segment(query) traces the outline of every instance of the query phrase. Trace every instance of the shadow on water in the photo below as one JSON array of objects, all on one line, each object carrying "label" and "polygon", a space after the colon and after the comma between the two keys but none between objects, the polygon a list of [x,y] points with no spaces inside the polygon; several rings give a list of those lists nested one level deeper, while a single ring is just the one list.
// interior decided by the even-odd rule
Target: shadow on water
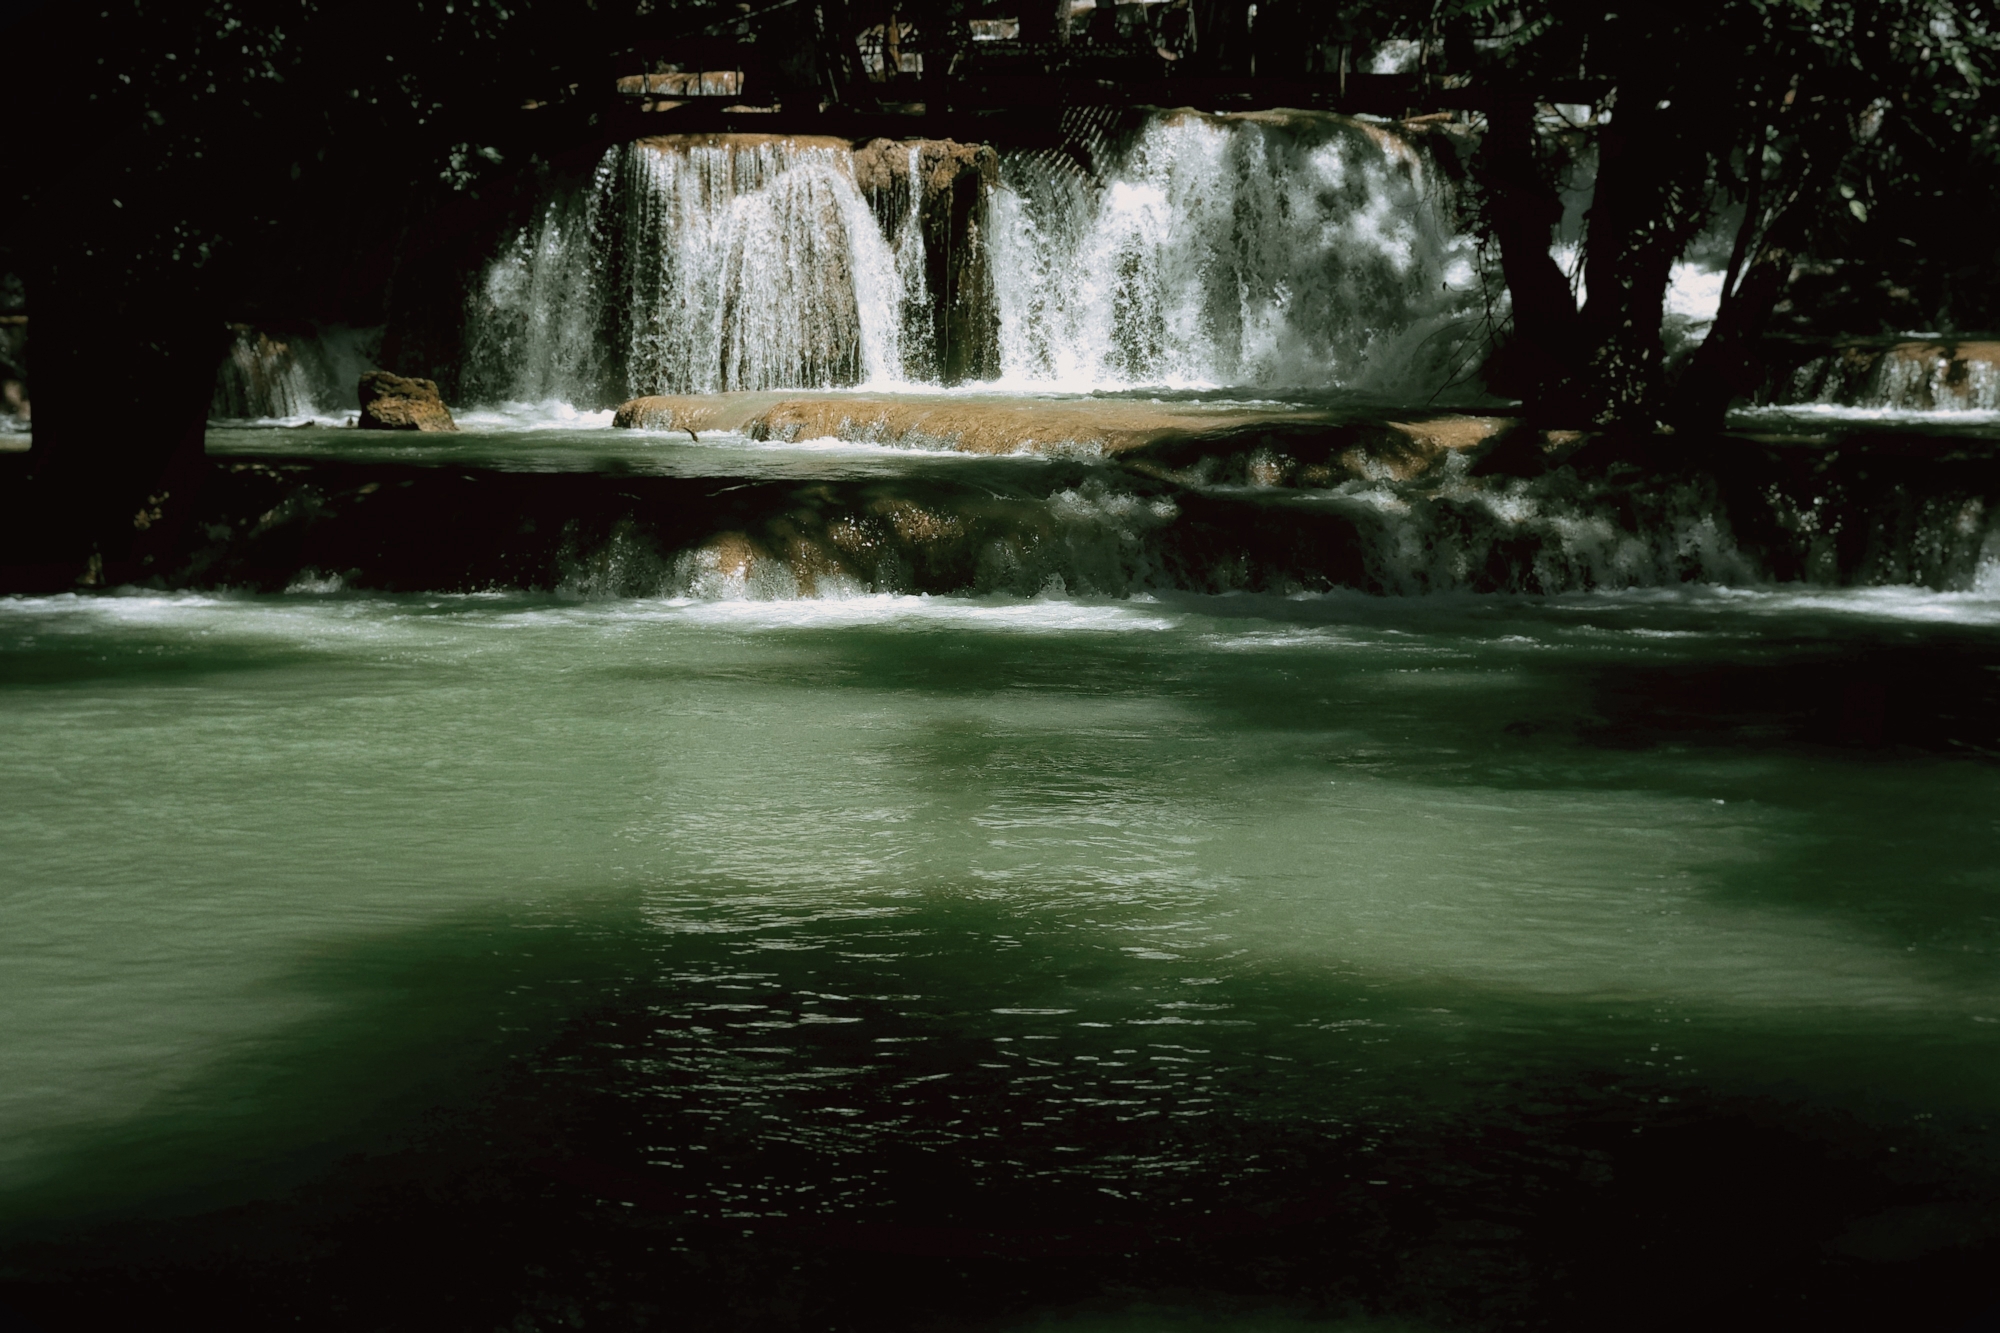
[{"label": "shadow on water", "polygon": [[[1542,991],[1303,952],[1236,961],[1225,943],[1171,953],[1127,919],[1175,907],[1169,896],[1002,895],[984,881],[905,877],[868,890],[656,875],[577,907],[463,917],[314,954],[266,993],[313,998],[315,1012],[117,1125],[46,1145],[47,1174],[12,1200],[0,1296],[49,1331],[185,1322],[218,1328],[1132,1329],[1782,1327],[1951,1329],[2000,1295],[2000,1175],[1990,1143],[1990,1042],[1938,1038],[1936,1026]],[[1992,828],[1982,802],[1988,767],[1949,708],[1985,713],[1987,666],[1978,638],[1867,627],[1832,643],[1799,631],[1739,645],[1542,655],[1465,635],[1446,648],[1422,641],[1427,616],[1478,620],[1473,604],[1311,612],[1228,651],[1168,651],[1149,634],[1006,634],[758,630],[759,653],[575,668],[627,680],[782,676],[795,689],[896,695],[898,702],[1142,697],[1171,707],[1094,718],[1136,743],[1076,760],[1054,712],[1013,727],[944,712],[898,739],[933,786],[963,768],[968,791],[1084,780],[1163,783],[1145,728],[1235,739],[1202,773],[1340,774],[1433,791],[1632,792],[1781,810],[1754,863],[1705,866],[1693,895],[1837,920],[1879,946],[1930,932],[1912,967],[1982,983],[1979,918]],[[1897,862],[1932,832],[1925,891],[1894,902]],[[1957,1059],[1969,1090],[1951,1110],[1934,1073]],[[1855,679],[1884,682],[1882,711],[1847,703]],[[1910,845],[1876,840],[1886,820],[1907,822]],[[1345,635],[1338,655],[1286,635]],[[1701,629],[1674,611],[1640,628]],[[1550,634],[1570,632],[1575,616],[1549,607]],[[1898,775],[1925,778],[1896,808]]]},{"label": "shadow on water", "polygon": [[207,1067],[107,1127],[56,1131],[30,1145],[35,1166],[0,1199],[0,1244],[47,1237],[52,1229],[88,1228],[107,1218],[187,1215],[229,1205],[320,1175],[347,1153],[377,1153],[420,1131],[422,1117],[461,1110],[509,1061],[547,1041],[558,1026],[608,987],[631,980],[640,957],[630,949],[630,913],[611,907],[590,918],[519,913],[453,921],[319,949],[246,997],[251,1004],[312,1015]]},{"label": "shadow on water", "polygon": [[182,636],[161,636],[149,644],[138,634],[109,651],[103,642],[36,642],[33,635],[24,635],[0,643],[0,691],[43,688],[60,690],[86,684],[113,686],[137,682],[152,686],[192,685],[234,674],[250,672],[278,673],[323,661],[324,654],[293,646],[191,643]]},{"label": "shadow on water", "polygon": [[[475,920],[382,938],[313,960],[286,983],[325,995],[331,1008],[114,1133],[77,1138],[45,1190],[103,1204],[65,1234],[17,1235],[2,1258],[5,1299],[49,1331],[196,1321],[209,1328],[1215,1329],[1766,1326],[1951,1328],[1992,1296],[2000,1179],[1975,1125],[1848,1111],[1734,1075],[1673,1074],[1625,1056],[1662,1032],[1652,1011],[1605,1023],[1584,1002],[1481,997],[1464,986],[1395,984],[1352,969],[1275,965],[1205,980],[1201,1004],[1166,1011],[1182,980],[1135,971],[1105,932],[973,899],[949,884],[847,910],[722,884],[657,887],[644,901],[569,920]],[[164,1154],[181,1179],[147,1174]]]}]

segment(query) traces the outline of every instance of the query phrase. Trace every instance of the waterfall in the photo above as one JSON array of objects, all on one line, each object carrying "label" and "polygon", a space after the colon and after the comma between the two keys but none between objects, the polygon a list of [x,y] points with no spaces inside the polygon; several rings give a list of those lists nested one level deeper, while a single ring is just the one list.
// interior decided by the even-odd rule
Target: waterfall
[{"label": "waterfall", "polygon": [[356,409],[355,385],[361,373],[377,367],[376,351],[382,331],[333,326],[278,335],[246,325],[238,325],[229,352],[218,370],[209,415],[217,421],[283,421],[295,424],[318,418],[338,417]]},{"label": "waterfall", "polygon": [[853,151],[842,141],[716,135],[646,140],[608,150],[586,187],[552,201],[488,269],[469,313],[469,387],[475,396],[609,404],[637,394],[824,387],[903,381],[906,343],[922,331],[904,316],[914,281],[921,296],[921,252],[913,280],[907,244],[894,249],[854,180]]},{"label": "waterfall", "polygon": [[1780,405],[1822,405],[1891,412],[2000,412],[2000,343],[1914,340],[1882,346],[1851,346],[1806,362],[1777,384],[1773,402]]},{"label": "waterfall", "polygon": [[[1488,328],[1488,294],[1475,247],[1456,224],[1449,174],[1417,135],[1327,114],[1275,113],[1218,117],[1182,112],[1155,115],[1119,146],[1100,136],[1081,154],[1011,153],[969,217],[954,221],[951,172],[965,170],[963,145],[879,142],[859,151],[842,140],[728,135],[655,138],[609,150],[589,181],[550,200],[485,272],[469,309],[467,390],[477,398],[607,405],[638,394],[938,382],[947,366],[941,341],[983,302],[997,308],[998,354],[959,362],[959,371],[1023,387],[1085,389],[1220,385],[1426,393],[1473,376]],[[984,247],[982,269],[961,251]]]},{"label": "waterfall", "polygon": [[992,209],[995,280],[1000,306],[1003,373],[1011,383],[1079,388],[1222,385],[1424,393],[1470,373],[1484,344],[1486,295],[1473,242],[1456,226],[1447,182],[1408,136],[1344,117],[1293,112],[1218,117],[1182,111],[1154,117],[1125,148],[1086,172],[1069,157],[1044,152],[1009,155]]},{"label": "waterfall", "polygon": [[613,206],[622,153],[614,149],[602,158],[587,189],[557,195],[487,269],[468,321],[465,378],[475,397],[534,402],[553,400],[590,403],[604,396],[611,351],[600,332],[607,306],[605,283],[612,235],[606,215]]},{"label": "waterfall", "polygon": [[318,410],[317,398],[304,366],[286,341],[279,341],[246,326],[238,328],[229,353],[219,371],[210,414],[216,418],[294,418],[310,416]]},{"label": "waterfall", "polygon": [[931,305],[927,279],[927,257],[922,222],[922,149],[916,143],[908,146],[904,177],[902,207],[895,212],[894,249],[896,271],[903,290],[899,330],[902,347],[925,353],[921,365],[910,364],[916,357],[906,360],[904,370],[927,377],[932,368],[928,354],[932,340]]},{"label": "waterfall", "polygon": [[901,276],[871,212],[855,186],[847,148],[778,140],[726,146],[639,147],[627,156],[632,201],[627,233],[634,253],[628,296],[631,319],[628,371],[634,389],[645,393],[832,386],[901,379]]}]

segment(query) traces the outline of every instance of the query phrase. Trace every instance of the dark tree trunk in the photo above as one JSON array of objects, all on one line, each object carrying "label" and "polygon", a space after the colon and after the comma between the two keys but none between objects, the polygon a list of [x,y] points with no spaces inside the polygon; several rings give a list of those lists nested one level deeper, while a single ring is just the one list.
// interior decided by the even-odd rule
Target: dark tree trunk
[{"label": "dark tree trunk", "polygon": [[1677,429],[1701,432],[1719,430],[1732,403],[1755,392],[1767,372],[1758,348],[1773,311],[1789,283],[1794,254],[1784,247],[1766,246],[1748,268],[1737,291],[1725,301],[1708,336],[1686,366],[1675,392],[1672,417]]},{"label": "dark tree trunk", "polygon": [[831,100],[844,104],[853,102],[861,85],[865,82],[856,39],[860,25],[848,0],[823,0],[819,8],[821,16],[821,57],[828,77]]},{"label": "dark tree trunk", "polygon": [[1204,69],[1217,74],[1243,76],[1250,74],[1250,27],[1246,0],[1197,0],[1195,18],[1201,46],[1201,62]]},{"label": "dark tree trunk", "polygon": [[1581,410],[1575,398],[1580,369],[1578,309],[1568,280],[1550,252],[1563,207],[1535,154],[1533,102],[1524,96],[1507,96],[1489,107],[1488,128],[1473,167],[1483,197],[1487,223],[1500,244],[1502,267],[1511,298],[1512,329],[1487,371],[1494,390],[1523,398],[1531,414],[1552,424],[1568,424]]},{"label": "dark tree trunk", "polygon": [[1310,46],[1303,0],[1265,0],[1259,6],[1251,33],[1255,73],[1261,77],[1299,78],[1306,73]]},{"label": "dark tree trunk", "polygon": [[1038,43],[1066,43],[1069,37],[1070,21],[1069,16],[1070,0],[1024,0],[1019,15],[1020,36],[1023,41]]},{"label": "dark tree trunk", "polygon": [[1795,257],[1803,245],[1810,218],[1809,195],[1802,189],[1767,228],[1734,289],[1727,288],[1709,335],[1684,368],[1674,396],[1673,417],[1677,430],[1710,431],[1720,429],[1731,403],[1755,392],[1768,372],[1758,349],[1771,317],[1789,285]]},{"label": "dark tree trunk", "polygon": [[1583,389],[1594,425],[1650,427],[1661,411],[1662,323],[1672,267],[1708,217],[1706,166],[1690,148],[1686,126],[1669,117],[1660,104],[1665,89],[1642,83],[1621,84],[1616,114],[1599,139],[1599,166],[1588,223],[1585,283],[1589,296],[1581,318],[1586,350]]},{"label": "dark tree trunk", "polygon": [[42,281],[31,292],[36,307],[36,418],[30,464],[34,507],[9,536],[8,581],[18,587],[105,586],[167,577],[206,476],[205,424],[229,335],[220,315],[180,293],[111,293],[92,282]]},{"label": "dark tree trunk", "polygon": [[816,111],[829,85],[821,63],[823,46],[816,10],[806,6],[797,5],[778,10],[764,22],[758,34],[759,51],[768,61],[772,88],[788,112]]}]

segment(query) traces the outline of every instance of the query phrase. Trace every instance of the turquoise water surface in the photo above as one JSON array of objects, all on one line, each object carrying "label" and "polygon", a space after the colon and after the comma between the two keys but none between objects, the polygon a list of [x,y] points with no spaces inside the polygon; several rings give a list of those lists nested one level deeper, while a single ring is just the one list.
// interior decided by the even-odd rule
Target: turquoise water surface
[{"label": "turquoise water surface", "polygon": [[[1683,1311],[1746,1298],[1733,1264],[1816,1296],[1971,1260],[1994,1242],[1986,1128],[2000,1110],[2000,771],[2000,600],[1966,593],[1706,589],[1549,598],[1220,597],[591,602],[536,596],[138,594],[0,600],[0,843],[8,854],[0,901],[0,1214],[33,1310],[154,1235],[293,1235],[240,1279],[268,1308],[361,1234],[478,1230],[477,1254],[428,1266],[490,1325],[584,1295],[702,1311],[688,1326],[1278,1326],[1370,1317],[1441,1327],[1595,1322],[1607,1307],[1557,1271],[1605,1246],[1638,1282],[1675,1270]],[[589,1260],[545,1254],[555,1236],[592,1235]],[[859,1275],[892,1263],[895,1297]],[[1675,1192],[1720,1177],[1731,1195]]]}]

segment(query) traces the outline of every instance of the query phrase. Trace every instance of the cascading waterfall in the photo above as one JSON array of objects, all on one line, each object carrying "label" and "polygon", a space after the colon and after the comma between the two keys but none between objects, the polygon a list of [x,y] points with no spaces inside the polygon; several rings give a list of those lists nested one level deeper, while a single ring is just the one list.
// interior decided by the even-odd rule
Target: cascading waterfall
[{"label": "cascading waterfall", "polygon": [[288,343],[248,328],[238,329],[227,358],[219,370],[210,414],[217,418],[292,418],[310,416],[319,409],[310,376]]},{"label": "cascading waterfall", "polygon": [[612,206],[622,154],[614,149],[602,158],[587,189],[555,198],[488,268],[468,321],[465,378],[473,398],[590,403],[604,396],[611,351],[604,336],[608,247],[612,235],[607,214]]},{"label": "cascading waterfall", "polygon": [[[842,140],[712,136],[647,140],[608,151],[588,184],[551,202],[487,270],[470,310],[467,386],[473,397],[606,405],[637,394],[937,382],[946,307],[993,300],[1000,325],[997,364],[976,373],[1024,387],[1085,389],[1217,385],[1426,393],[1472,377],[1487,332],[1487,292],[1473,243],[1457,228],[1448,178],[1410,136],[1338,116],[1296,113],[1212,117],[1185,111],[1155,116],[1121,147],[1102,147],[1091,170],[1051,153],[1011,153],[962,237],[926,219],[928,151],[921,143],[870,146],[908,159],[857,186],[857,152]],[[961,257],[931,251],[966,244],[987,246],[991,291],[932,288]]]},{"label": "cascading waterfall", "polygon": [[211,417],[219,421],[280,421],[296,424],[349,412],[355,409],[354,385],[361,372],[377,367],[375,352],[382,331],[335,326],[277,335],[245,325],[238,326],[228,354],[218,370],[210,408]]},{"label": "cascading waterfall", "polygon": [[1089,174],[1057,154],[1016,154],[1006,160],[992,224],[1005,379],[1024,385],[1076,388],[1219,385],[1425,393],[1470,374],[1484,341],[1486,293],[1474,244],[1456,226],[1447,184],[1409,139],[1380,126],[1329,115],[1279,113],[1217,117],[1181,111],[1154,118],[1114,160]]},{"label": "cascading waterfall", "polygon": [[899,316],[900,349],[907,349],[903,371],[927,377],[933,335],[930,296],[927,279],[927,259],[922,222],[923,191],[921,187],[922,151],[916,144],[907,148],[902,207],[898,210],[893,245],[896,272],[901,286],[901,308]]},{"label": "cascading waterfall", "polygon": [[1882,346],[1853,346],[1812,360],[1792,372],[1773,397],[1779,405],[1819,404],[1889,412],[2000,412],[2000,343],[1914,340]]},{"label": "cascading waterfall", "polygon": [[[590,179],[549,199],[484,271],[468,309],[458,401],[610,407],[639,394],[920,385],[977,380],[1038,392],[1232,387],[1277,392],[1344,390],[1408,402],[1477,390],[1477,372],[1507,293],[1458,215],[1451,125],[1399,126],[1295,110],[1219,116],[1183,111],[1157,113],[1125,135],[1073,125],[1064,149],[1009,152],[969,200],[941,167],[969,150],[953,143],[736,135],[663,136],[607,150]],[[1831,405],[1867,411],[2000,411],[2000,344],[1913,342],[1839,350],[1786,373],[1765,395],[1770,406]],[[326,388],[254,337],[238,344],[217,388],[218,417],[296,418],[346,405],[351,374]],[[1677,267],[1668,334],[1678,343],[1711,318],[1718,275],[1692,263]]]},{"label": "cascading waterfall", "polygon": [[839,142],[713,135],[712,141],[649,140],[608,150],[586,189],[555,201],[488,270],[473,307],[469,341],[470,387],[474,396],[607,403],[645,393],[832,387],[903,380],[912,261],[891,243],[854,181],[851,149]]},{"label": "cascading waterfall", "polygon": [[900,268],[854,183],[845,149],[780,141],[742,145],[661,150],[645,145],[629,152],[627,171],[632,200],[626,232],[632,243],[628,377],[637,391],[670,392],[829,386],[900,379]]}]

